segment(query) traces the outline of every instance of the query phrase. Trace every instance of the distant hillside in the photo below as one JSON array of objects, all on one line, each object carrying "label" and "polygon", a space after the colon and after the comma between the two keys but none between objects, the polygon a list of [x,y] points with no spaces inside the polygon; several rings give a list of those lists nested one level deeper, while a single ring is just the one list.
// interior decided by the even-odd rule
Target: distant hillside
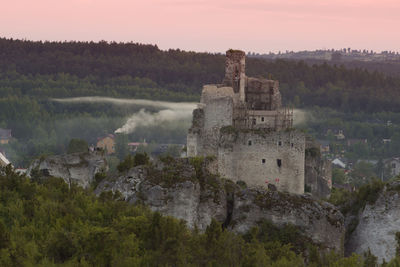
[{"label": "distant hillside", "polygon": [[[41,97],[61,97],[91,95],[102,95],[118,97],[129,97],[184,101],[199,99],[202,84],[217,83],[222,80],[224,71],[224,56],[220,54],[197,53],[178,50],[161,51],[157,46],[131,43],[83,42],[39,42],[5,39],[0,40],[0,98],[12,95],[20,96],[25,95]],[[371,72],[354,64],[355,68],[321,63],[277,59],[271,60],[249,57],[247,61],[247,75],[252,76],[262,76],[280,80],[281,89],[285,102],[299,107],[320,106],[350,111],[376,112],[381,111],[400,111],[400,78],[380,72]]]},{"label": "distant hillside", "polygon": [[366,62],[370,61],[377,62],[400,61],[400,56],[399,52],[391,51],[383,51],[379,53],[375,52],[371,50],[356,50],[349,48],[344,48],[339,50],[331,49],[323,49],[311,51],[289,51],[276,53],[262,54],[250,53],[250,56],[272,59],[300,59],[304,60],[309,59],[323,60],[344,61],[362,61]]}]

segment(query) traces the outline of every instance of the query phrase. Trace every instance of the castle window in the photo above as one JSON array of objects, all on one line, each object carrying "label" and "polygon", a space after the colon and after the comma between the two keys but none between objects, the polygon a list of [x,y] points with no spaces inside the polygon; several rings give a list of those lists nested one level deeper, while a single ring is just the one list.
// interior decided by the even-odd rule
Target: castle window
[{"label": "castle window", "polygon": [[279,141],[278,144],[280,146],[282,146],[282,141]]},{"label": "castle window", "polygon": [[291,147],[295,146],[293,145],[295,144],[291,143]]},{"label": "castle window", "polygon": [[282,165],[282,163],[281,159],[277,159],[277,166],[280,168]]},{"label": "castle window", "polygon": [[256,120],[257,119],[253,118],[253,125],[256,125]]},{"label": "castle window", "polygon": [[251,146],[252,145],[252,141],[250,139],[248,142],[248,146]]},{"label": "castle window", "polygon": [[262,164],[265,164],[266,163],[266,159],[262,159]]},{"label": "castle window", "polygon": [[264,117],[261,117],[261,121],[264,122]]}]

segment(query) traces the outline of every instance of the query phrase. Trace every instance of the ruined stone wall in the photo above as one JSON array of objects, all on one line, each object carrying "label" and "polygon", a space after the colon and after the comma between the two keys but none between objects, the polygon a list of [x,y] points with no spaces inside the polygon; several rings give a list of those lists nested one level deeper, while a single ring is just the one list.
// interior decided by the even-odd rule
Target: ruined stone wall
[{"label": "ruined stone wall", "polygon": [[320,144],[311,137],[307,136],[306,140],[305,159],[305,188],[306,192],[310,193],[314,196],[319,198],[323,198],[327,199],[330,195],[332,186],[332,166],[331,161],[323,158],[320,152]]},{"label": "ruined stone wall", "polygon": [[187,137],[187,156],[190,157],[194,157],[198,155],[201,151],[202,145],[202,140],[201,136],[204,126],[204,111],[202,107],[199,107],[193,111],[192,125],[190,129],[189,130]]},{"label": "ruined stone wall", "polygon": [[279,85],[278,81],[248,77],[246,85],[246,101],[248,109],[257,110],[276,110],[281,108],[281,96],[279,90]]},{"label": "ruined stone wall", "polygon": [[224,97],[228,97],[235,98],[235,95],[232,87],[223,86],[219,85],[204,85],[202,91],[201,99],[201,103],[206,104],[210,102],[214,99]]},{"label": "ruined stone wall", "polygon": [[245,69],[245,54],[243,51],[235,50],[229,50],[226,52],[225,75],[223,82],[225,85],[233,88],[235,94],[239,95],[239,97],[243,102],[245,99],[245,86],[246,82]]},{"label": "ruined stone wall", "polygon": [[279,82],[275,80],[274,79],[272,88],[273,92],[271,98],[271,110],[273,110],[280,109],[282,106],[282,102],[281,95],[279,89]]},{"label": "ruined stone wall", "polygon": [[217,155],[219,136],[219,132],[221,127],[228,126],[233,124],[233,99],[230,97],[222,97],[210,100],[204,107],[204,116],[205,120],[204,127],[202,134],[202,148],[201,155],[207,156],[208,155]]},{"label": "ruined stone wall", "polygon": [[193,117],[192,126],[189,130],[187,138],[187,153],[188,157],[192,157],[202,155],[204,156],[217,154],[219,135],[219,129],[222,127],[233,124],[233,110],[234,106],[232,97],[228,96],[216,97],[218,95],[208,94],[203,94],[201,107],[193,111]]},{"label": "ruined stone wall", "polygon": [[201,143],[200,137],[198,133],[191,133],[189,132],[187,136],[187,156],[190,157],[194,157],[198,155],[198,148],[201,147]]},{"label": "ruined stone wall", "polygon": [[230,132],[222,129],[220,139],[220,146],[218,150],[218,170],[220,174],[235,181],[242,180],[249,186],[259,186],[266,187],[270,184],[274,184],[279,191],[285,191],[298,194],[304,194],[304,163],[305,136],[302,132],[294,131],[263,132],[259,131],[239,131],[231,130]]},{"label": "ruined stone wall", "polygon": [[304,134],[294,131],[285,130],[292,128],[293,114],[281,108],[281,98],[278,81],[245,77],[245,52],[236,50],[228,50],[226,54],[225,76],[222,85],[204,85],[198,114],[203,114],[197,118],[194,112],[193,124],[187,137],[188,157],[213,155],[218,157],[218,171],[229,179],[245,181],[248,185],[266,187],[270,184],[275,184],[280,191],[286,191],[300,194],[304,193],[304,161],[305,139]]},{"label": "ruined stone wall", "polygon": [[310,193],[315,197],[328,199],[330,195],[331,191],[332,183],[331,178],[332,180],[332,167],[331,162],[323,158],[319,155],[316,156],[309,154],[306,149],[305,166],[305,182],[306,192]]},{"label": "ruined stone wall", "polygon": [[233,107],[233,100],[228,97],[214,99],[208,103],[204,107],[204,115],[205,119],[204,128],[205,131],[213,130],[216,128],[220,128],[228,125],[232,125]]}]

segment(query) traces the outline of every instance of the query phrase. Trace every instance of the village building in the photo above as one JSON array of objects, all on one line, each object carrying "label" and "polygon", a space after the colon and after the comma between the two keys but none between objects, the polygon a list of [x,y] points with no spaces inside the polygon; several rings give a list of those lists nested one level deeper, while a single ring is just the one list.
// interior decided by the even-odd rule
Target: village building
[{"label": "village building", "polygon": [[104,137],[98,138],[97,142],[96,147],[106,151],[107,154],[111,154],[115,153],[115,136],[111,134],[108,135]]},{"label": "village building", "polygon": [[149,146],[148,145],[145,141],[143,142],[131,142],[127,144],[129,148],[129,151],[134,153],[138,151],[137,150],[140,146],[145,147]]},{"label": "village building", "polygon": [[391,139],[389,138],[384,139],[386,138],[382,139],[382,143],[384,144],[388,144],[391,143]]},{"label": "village building", "polygon": [[384,160],[384,164],[386,167],[390,172],[390,177],[394,177],[400,174],[400,158],[398,157],[394,157],[392,158],[386,159]]},{"label": "village building", "polygon": [[346,164],[341,160],[338,158],[334,158],[336,159],[332,160],[332,164],[337,167],[340,168],[344,169],[346,168]]},{"label": "village building", "polygon": [[11,130],[9,129],[4,129],[0,128],[0,144],[8,144],[12,137],[11,132]]},{"label": "village building", "polygon": [[331,152],[330,151],[330,141],[326,140],[317,140],[318,144],[319,142],[320,152],[324,154]]},{"label": "village building", "polygon": [[345,135],[343,134],[343,130],[339,130],[337,134],[333,135],[335,136],[337,140],[344,140],[345,139]]}]

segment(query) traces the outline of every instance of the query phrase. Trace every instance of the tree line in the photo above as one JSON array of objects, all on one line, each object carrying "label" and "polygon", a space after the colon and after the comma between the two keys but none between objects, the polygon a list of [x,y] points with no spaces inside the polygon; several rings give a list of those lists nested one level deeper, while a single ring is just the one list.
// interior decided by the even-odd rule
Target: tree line
[{"label": "tree line", "polygon": [[[177,100],[182,93],[183,98],[199,97],[203,84],[221,82],[224,74],[224,56],[220,54],[200,53],[175,50],[162,51],[156,46],[133,43],[97,42],[40,42],[16,40],[1,38],[0,43],[0,68],[2,75],[0,96],[11,93],[26,93],[45,96],[71,96],[96,94],[114,96],[135,96],[132,92],[143,90],[139,97],[150,98],[154,93],[150,88],[156,88],[160,91],[172,93],[166,98]],[[364,111],[368,112],[389,111],[400,111],[400,77],[376,71],[369,71],[361,67],[348,68],[342,65],[331,65],[327,63],[309,64],[303,61],[277,60],[268,60],[256,58],[248,58],[246,67],[248,76],[271,77],[280,81],[283,95],[285,101],[300,107],[321,106],[348,111]],[[64,82],[64,87],[56,84]]]}]

